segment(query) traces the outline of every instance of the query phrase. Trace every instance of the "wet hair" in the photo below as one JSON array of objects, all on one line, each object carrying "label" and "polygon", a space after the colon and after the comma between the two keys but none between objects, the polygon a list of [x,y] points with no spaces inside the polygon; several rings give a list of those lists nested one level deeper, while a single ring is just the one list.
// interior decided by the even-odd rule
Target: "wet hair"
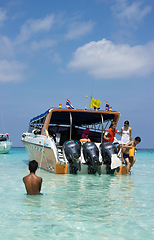
[{"label": "wet hair", "polygon": [[135,136],[135,141],[140,142],[141,142],[141,139],[138,135],[136,138]]},{"label": "wet hair", "polygon": [[35,160],[33,160],[29,162],[29,168],[30,172],[36,173],[34,172],[36,171],[38,166],[38,162]]},{"label": "wet hair", "polygon": [[129,125],[129,121],[127,120],[123,123]]}]

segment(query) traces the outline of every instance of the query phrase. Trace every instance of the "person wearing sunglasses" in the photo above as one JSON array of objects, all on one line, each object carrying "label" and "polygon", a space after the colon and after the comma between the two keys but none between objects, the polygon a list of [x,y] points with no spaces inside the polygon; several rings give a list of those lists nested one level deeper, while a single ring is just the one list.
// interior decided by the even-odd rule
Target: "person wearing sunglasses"
[{"label": "person wearing sunglasses", "polygon": [[127,119],[124,123],[124,127],[121,128],[121,139],[120,143],[117,148],[118,155],[121,155],[121,151],[120,150],[122,146],[123,143],[124,145],[128,143],[128,142],[133,140],[132,135],[132,129],[129,125],[129,121]]},{"label": "person wearing sunglasses", "polygon": [[128,142],[133,140],[132,137],[132,129],[129,125],[129,121],[127,119],[124,123],[124,127],[121,128],[121,144],[127,144]]}]

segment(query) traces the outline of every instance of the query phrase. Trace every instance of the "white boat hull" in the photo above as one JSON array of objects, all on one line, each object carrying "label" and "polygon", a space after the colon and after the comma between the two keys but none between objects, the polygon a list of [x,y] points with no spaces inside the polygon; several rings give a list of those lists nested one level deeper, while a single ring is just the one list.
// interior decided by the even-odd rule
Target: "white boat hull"
[{"label": "white boat hull", "polygon": [[0,142],[0,153],[8,153],[9,152],[12,145],[12,142],[8,141],[4,141]]},{"label": "white boat hull", "polygon": [[[64,161],[58,162],[56,161],[56,157],[54,156],[53,149],[36,145],[29,143],[23,142],[24,145],[29,158],[29,161],[34,160],[36,160],[38,163],[39,167],[40,167],[45,170],[47,170],[53,173],[64,174],[70,174],[69,165],[69,163]],[[78,171],[77,174],[88,174],[88,165],[81,163],[81,171]],[[101,170],[101,174],[105,174],[106,172],[106,165],[102,165],[100,166]]]},{"label": "white boat hull", "polygon": [[[29,161],[33,160],[37,161],[40,168],[47,170],[53,173],[68,174],[70,173],[69,164],[67,160],[64,155],[62,155],[59,153],[54,141],[52,138],[43,136],[38,136],[31,134],[27,134],[30,136],[22,138],[22,141],[24,145],[29,158]],[[80,159],[81,166],[81,170],[76,172],[78,173],[76,174],[88,174],[88,166],[85,162],[82,153]],[[100,166],[100,173],[102,174],[106,174],[106,165],[101,163],[102,158],[100,156],[100,161],[101,165]]]}]

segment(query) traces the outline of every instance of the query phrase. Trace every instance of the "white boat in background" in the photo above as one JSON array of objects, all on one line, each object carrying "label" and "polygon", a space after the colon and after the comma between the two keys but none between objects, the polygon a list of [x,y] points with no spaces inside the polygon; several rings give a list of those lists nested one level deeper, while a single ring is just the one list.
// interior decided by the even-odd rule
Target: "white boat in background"
[{"label": "white boat in background", "polygon": [[[97,110],[99,111],[89,110],[77,110],[73,109],[51,108],[44,113],[30,120],[28,132],[23,133],[21,141],[23,142],[30,161],[34,159],[39,163],[39,167],[54,173],[73,174],[93,174],[97,173],[100,175],[101,173],[112,174],[117,171],[121,163],[118,157],[115,145],[108,142],[103,142],[103,135],[105,131],[110,125],[111,121],[119,122],[120,112]],[[91,141],[90,142],[82,143],[81,138],[83,132],[87,127],[90,131],[89,137]]]},{"label": "white boat in background", "polygon": [[9,152],[12,145],[12,143],[9,139],[9,134],[7,133],[5,134],[0,134],[0,153],[8,153]]}]

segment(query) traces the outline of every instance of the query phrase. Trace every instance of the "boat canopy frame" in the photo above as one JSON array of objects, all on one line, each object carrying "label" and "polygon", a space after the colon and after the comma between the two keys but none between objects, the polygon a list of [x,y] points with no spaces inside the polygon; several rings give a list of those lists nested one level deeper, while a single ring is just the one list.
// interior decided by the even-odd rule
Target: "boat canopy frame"
[{"label": "boat canopy frame", "polygon": [[72,136],[72,129],[73,127],[77,127],[78,129],[82,130],[88,127],[92,132],[96,131],[101,133],[101,142],[103,138],[103,133],[106,129],[111,121],[115,121],[117,123],[120,116],[119,112],[112,111],[92,110],[82,110],[68,109],[50,108],[44,113],[30,120],[28,132],[32,132],[33,128],[41,130],[41,134],[45,135],[49,135],[48,131],[49,127],[60,126],[58,127],[63,126],[69,128],[70,128],[69,137],[71,140]]}]

